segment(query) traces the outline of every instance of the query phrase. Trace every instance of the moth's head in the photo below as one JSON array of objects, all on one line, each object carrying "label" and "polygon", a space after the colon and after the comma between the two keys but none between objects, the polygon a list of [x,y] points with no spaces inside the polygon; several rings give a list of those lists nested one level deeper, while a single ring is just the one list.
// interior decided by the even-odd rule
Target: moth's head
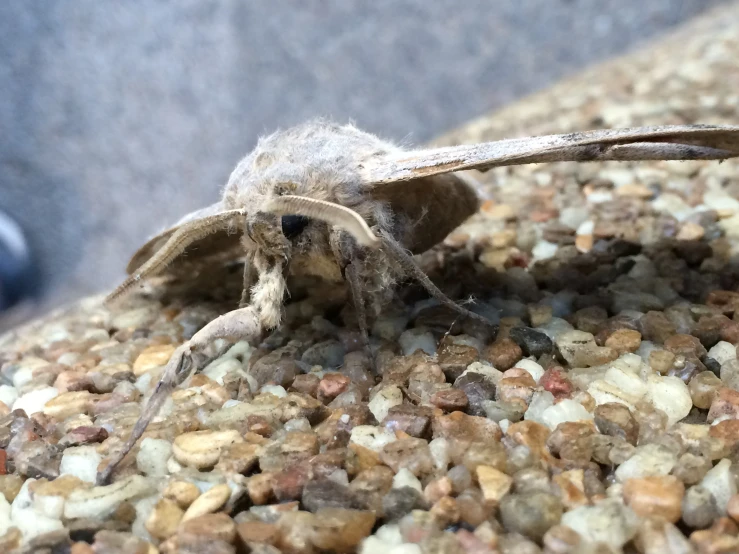
[{"label": "moth's head", "polygon": [[325,247],[328,243],[328,229],[333,226],[342,229],[355,239],[358,244],[365,247],[376,248],[380,245],[380,240],[373,232],[365,220],[355,211],[336,203],[306,197],[290,195],[282,195],[264,199],[259,209],[247,214],[245,238],[247,245],[275,255],[289,256],[290,251],[296,247],[303,250],[311,246]]}]

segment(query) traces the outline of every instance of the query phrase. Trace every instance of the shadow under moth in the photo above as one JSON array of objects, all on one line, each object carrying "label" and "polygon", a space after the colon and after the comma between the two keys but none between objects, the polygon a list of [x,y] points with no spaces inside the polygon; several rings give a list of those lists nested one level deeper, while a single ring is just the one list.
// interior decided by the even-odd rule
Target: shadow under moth
[{"label": "shadow under moth", "polygon": [[111,303],[148,277],[174,270],[179,256],[205,260],[215,255],[246,259],[241,306],[213,320],[175,350],[123,448],[114,454],[98,478],[100,485],[107,482],[124,456],[131,450],[172,390],[209,361],[203,350],[217,339],[257,341],[280,324],[288,275],[313,275],[333,282],[347,281],[354,304],[361,333],[367,345],[367,314],[376,315],[390,299],[394,284],[404,278],[416,279],[434,298],[468,318],[483,318],[454,302],[435,286],[412,257],[433,247],[478,210],[479,201],[472,179],[459,171],[476,169],[482,171],[498,166],[560,161],[649,160],[718,160],[739,156],[739,126],[684,125],[604,130],[526,138],[421,150],[405,150],[352,126],[313,121],[260,138],[254,150],[241,160],[231,174],[219,202],[192,213],[142,246],[127,265],[129,276],[106,300]]}]

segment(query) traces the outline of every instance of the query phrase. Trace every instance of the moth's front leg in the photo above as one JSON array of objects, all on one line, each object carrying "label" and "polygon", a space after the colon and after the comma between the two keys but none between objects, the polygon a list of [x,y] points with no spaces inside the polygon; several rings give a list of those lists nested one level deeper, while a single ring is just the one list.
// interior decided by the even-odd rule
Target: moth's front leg
[{"label": "moth's front leg", "polygon": [[354,307],[363,347],[371,362],[373,358],[369,341],[369,331],[367,319],[364,285],[362,277],[364,270],[364,258],[361,251],[351,240],[348,234],[342,231],[335,231],[331,233],[329,242],[335,259],[344,277],[348,284]]},{"label": "moth's front leg", "polygon": [[172,391],[190,375],[204,367],[212,359],[203,352],[217,339],[224,339],[230,342],[245,340],[252,342],[261,340],[263,332],[255,307],[249,306],[223,314],[212,321],[176,349],[166,366],[162,376],[155,389],[142,410],[129,438],[119,452],[115,454],[105,469],[98,474],[97,481],[100,485],[106,484],[120,463],[135,445]]}]

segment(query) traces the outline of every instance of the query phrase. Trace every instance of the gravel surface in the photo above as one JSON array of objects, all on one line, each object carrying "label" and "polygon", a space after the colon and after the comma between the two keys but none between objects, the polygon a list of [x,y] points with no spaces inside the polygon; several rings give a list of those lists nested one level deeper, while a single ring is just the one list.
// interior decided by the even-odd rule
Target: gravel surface
[{"label": "gravel surface", "polygon": [[[475,309],[498,322],[498,333],[431,303],[416,286],[402,286],[394,303],[372,325],[372,344],[378,356],[375,370],[364,355],[346,290],[295,283],[283,327],[259,345],[236,343],[178,389],[107,487],[94,486],[94,476],[128,435],[142,405],[176,346],[239,300],[240,267],[213,267],[192,282],[153,282],[117,309],[105,309],[95,297],[0,338],[0,551],[103,553],[363,552],[369,554],[474,553],[729,553],[739,551],[739,265],[739,161],[723,162],[553,164],[497,169],[480,177],[483,210],[420,261],[437,284],[455,299],[476,298]],[[701,20],[660,45],[586,73],[440,139],[440,143],[496,138],[502,133],[561,132],[589,127],[673,123],[735,123],[739,98],[739,10]]]}]

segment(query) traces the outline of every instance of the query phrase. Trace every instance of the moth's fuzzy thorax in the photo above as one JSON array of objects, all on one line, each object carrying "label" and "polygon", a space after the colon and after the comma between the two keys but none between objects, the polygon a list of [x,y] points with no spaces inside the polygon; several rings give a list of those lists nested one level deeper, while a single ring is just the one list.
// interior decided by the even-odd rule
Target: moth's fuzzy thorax
[{"label": "moth's fuzzy thorax", "polygon": [[264,202],[274,196],[286,194],[333,202],[351,208],[362,216],[371,225],[389,226],[389,215],[380,203],[371,200],[359,172],[360,167],[372,159],[400,151],[398,147],[371,134],[362,131],[351,125],[340,125],[321,120],[316,120],[298,126],[276,132],[260,139],[252,152],[242,159],[231,174],[223,194],[223,202],[226,209],[244,208],[249,212],[257,211]]}]

